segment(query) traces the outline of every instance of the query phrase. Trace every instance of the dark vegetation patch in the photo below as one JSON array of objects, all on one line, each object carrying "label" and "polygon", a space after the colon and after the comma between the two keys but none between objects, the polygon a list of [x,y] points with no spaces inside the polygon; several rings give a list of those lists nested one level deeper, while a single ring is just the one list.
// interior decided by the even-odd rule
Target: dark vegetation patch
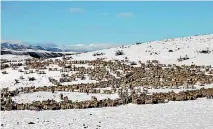
[{"label": "dark vegetation patch", "polygon": [[98,53],[94,53],[93,56],[96,56],[105,55],[105,53],[100,52],[102,53],[96,52]]},{"label": "dark vegetation patch", "polygon": [[119,51],[116,51],[115,55],[117,56],[121,55],[124,55],[124,52],[121,50],[117,50]]},{"label": "dark vegetation patch", "polygon": [[202,50],[198,52],[204,54],[208,54],[212,51],[206,50]]},{"label": "dark vegetation patch", "polygon": [[143,44],[140,42],[136,42],[136,45]]},{"label": "dark vegetation patch", "polygon": [[190,59],[187,55],[184,57],[182,57],[178,58],[178,62],[179,62]]},{"label": "dark vegetation patch", "polygon": [[34,122],[30,122],[27,124],[36,124]]},{"label": "dark vegetation patch", "polygon": [[168,52],[172,52],[174,51],[170,49]]},{"label": "dark vegetation patch", "polygon": [[35,77],[29,77],[29,81],[32,81],[36,80]]},{"label": "dark vegetation patch", "polygon": [[133,61],[133,62],[130,63],[130,65],[137,65],[137,63]]}]

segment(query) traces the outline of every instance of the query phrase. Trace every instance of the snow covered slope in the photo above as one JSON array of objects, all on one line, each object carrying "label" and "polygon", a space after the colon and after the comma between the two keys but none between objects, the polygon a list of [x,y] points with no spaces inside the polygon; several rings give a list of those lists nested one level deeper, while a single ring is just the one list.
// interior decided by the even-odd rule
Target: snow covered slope
[{"label": "snow covered slope", "polygon": [[[189,37],[170,39],[162,40],[160,41],[146,42],[136,45],[137,44],[131,45],[129,45],[121,47],[102,50],[91,52],[85,53],[81,53],[83,54],[72,56],[77,60],[92,60],[98,58],[105,58],[109,60],[116,59],[120,60],[124,60],[126,56],[130,61],[136,61],[146,62],[146,60],[159,60],[161,64],[162,63],[171,64],[187,64],[191,65],[193,63],[199,65],[213,65],[213,58],[209,58],[213,56],[213,34],[209,35],[193,36]],[[181,57],[185,57],[186,55],[189,59],[178,63],[177,59]],[[122,50],[124,54],[124,55],[115,56],[115,54],[117,50]],[[104,53],[104,55],[97,56],[93,56],[93,54],[98,52],[99,53]],[[207,51],[210,53],[205,53]]]}]

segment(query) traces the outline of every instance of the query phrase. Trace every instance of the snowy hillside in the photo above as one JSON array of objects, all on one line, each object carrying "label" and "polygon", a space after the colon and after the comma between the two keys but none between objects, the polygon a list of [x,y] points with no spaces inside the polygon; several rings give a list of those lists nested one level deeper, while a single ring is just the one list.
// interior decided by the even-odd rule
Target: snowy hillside
[{"label": "snowy hillside", "polygon": [[[1,55],[1,59],[8,59],[1,62],[6,66],[0,74],[0,78],[1,92],[7,88],[11,96],[11,103],[26,104],[31,106],[26,106],[23,110],[14,106],[12,110],[7,111],[5,107],[10,105],[6,94],[2,100],[6,106],[0,111],[1,115],[1,128],[6,129],[63,129],[136,129],[144,128],[153,129],[212,129],[213,125],[213,109],[213,99],[199,98],[195,100],[187,99],[189,101],[180,101],[171,99],[166,102],[162,102],[149,104],[145,103],[138,105],[132,101],[115,107],[105,107],[82,109],[71,108],[67,109],[66,108],[54,109],[44,109],[45,105],[41,111],[30,111],[29,107],[34,107],[31,104],[38,101],[42,103],[47,100],[55,101],[63,105],[66,96],[69,101],[65,103],[77,103],[83,101],[90,101],[92,97],[96,97],[98,102],[99,101],[112,99],[114,103],[117,99],[121,99],[119,92],[123,87],[127,88],[126,93],[130,95],[132,89],[137,95],[145,94],[152,96],[155,93],[168,93],[173,91],[177,94],[182,91],[191,91],[193,90],[213,88],[213,67],[208,66],[200,68],[188,69],[184,67],[179,68],[166,65],[161,66],[157,63],[162,69],[155,71],[155,66],[144,67],[143,70],[139,62],[145,63],[149,60],[158,60],[161,64],[213,65],[213,34],[207,35],[195,36],[157,41],[133,44],[119,47],[72,55],[66,55],[70,52],[60,52],[66,56],[63,59],[60,55],[56,58],[44,59],[33,59],[28,55]],[[122,60],[129,65],[134,61],[140,69],[138,70],[118,62],[107,62],[110,60]],[[106,64],[98,64],[97,58],[105,58]],[[36,50],[38,56],[46,56],[41,53],[47,53],[43,50]],[[156,88],[154,83],[150,84],[153,80],[160,81]],[[172,82],[180,82],[185,80],[184,84],[180,85]],[[34,53],[34,50],[28,48],[27,52]],[[164,85],[160,82],[167,82],[172,85]],[[140,84],[145,80],[148,80],[145,85]],[[19,51],[11,50],[15,53],[19,53]],[[128,78],[128,73],[132,73]],[[53,92],[51,87],[55,87]],[[90,61],[95,59],[96,62]],[[130,80],[128,83],[125,79]],[[28,58],[30,60],[23,60]]]},{"label": "snowy hillside", "polygon": [[[9,111],[1,112],[1,119],[2,129],[60,129],[58,128],[65,129],[115,129],[143,129],[141,128],[150,129],[200,129],[212,129],[213,125],[212,120],[213,122],[213,109],[212,111],[213,104],[213,100],[200,99],[195,101],[179,102],[171,102],[167,104],[147,105],[135,105],[131,104],[123,106],[117,107],[102,108],[100,109],[96,108],[92,109],[72,110],[46,111],[39,112],[33,111]],[[32,122],[35,124],[28,124]]]},{"label": "snowy hillside", "polygon": [[[193,63],[199,65],[213,65],[213,58],[209,57],[213,57],[213,34],[208,35],[194,36],[189,37],[179,38],[169,39],[157,41],[150,42],[146,42],[136,45],[137,44],[131,45],[129,45],[121,47],[108,49],[85,53],[76,56],[72,56],[77,60],[93,60],[97,58],[105,58],[109,60],[116,59],[121,60],[125,60],[125,56],[130,61],[134,61],[139,62],[137,61],[145,62],[148,60],[159,60],[161,64],[162,63],[171,64],[187,64],[191,65]],[[124,55],[115,56],[115,52],[119,50],[123,50]],[[186,60],[179,62],[176,60],[181,57],[186,57],[186,56],[190,59]],[[94,53],[104,53],[104,55],[97,56],[93,56]]]}]

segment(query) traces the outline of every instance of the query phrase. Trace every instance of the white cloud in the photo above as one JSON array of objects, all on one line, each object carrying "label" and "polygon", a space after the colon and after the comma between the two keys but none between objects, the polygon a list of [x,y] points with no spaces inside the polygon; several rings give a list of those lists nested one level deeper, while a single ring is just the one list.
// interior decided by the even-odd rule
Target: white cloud
[{"label": "white cloud", "polygon": [[67,49],[69,49],[73,51],[77,51],[81,52],[88,51],[92,51],[104,49],[115,47],[121,46],[117,44],[107,43],[95,43],[93,44],[80,44],[72,45],[62,46],[65,47]]},{"label": "white cloud", "polygon": [[21,40],[1,40],[1,43],[5,43],[6,42],[12,44],[24,44],[25,42]]},{"label": "white cloud", "polygon": [[50,42],[44,42],[42,43],[34,43],[32,44],[44,47],[57,47],[58,45],[54,43]]},{"label": "white cloud", "polygon": [[128,12],[120,12],[122,13],[118,13],[117,16],[120,17],[131,17],[135,16],[134,13]]},{"label": "white cloud", "polygon": [[86,11],[84,9],[80,8],[71,8],[68,10],[72,13],[85,13]]},{"label": "white cloud", "polygon": [[74,46],[85,46],[82,44],[77,44]]}]

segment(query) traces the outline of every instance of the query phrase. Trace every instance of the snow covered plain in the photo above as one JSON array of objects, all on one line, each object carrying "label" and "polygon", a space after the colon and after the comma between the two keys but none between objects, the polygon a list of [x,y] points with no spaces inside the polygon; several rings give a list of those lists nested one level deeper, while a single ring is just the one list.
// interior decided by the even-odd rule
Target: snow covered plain
[{"label": "snow covered plain", "polygon": [[[123,106],[115,107],[91,109],[74,110],[45,111],[37,112],[35,111],[7,111],[1,112],[2,119],[1,120],[1,129],[66,129],[81,129],[85,128],[90,129],[144,129],[142,128],[151,129],[213,129],[213,100],[203,99],[199,99],[194,101],[174,102],[170,102],[166,104],[148,105],[135,105],[131,104]],[[34,122],[36,124],[27,124],[30,122]]]},{"label": "snow covered plain", "polygon": [[[1,128],[10,129],[29,129],[33,128],[42,129],[80,129],[84,128],[99,129],[101,128],[106,129],[136,129],[140,128],[159,129],[169,129],[167,128],[177,129],[181,128],[186,129],[213,129],[213,100],[204,99],[200,99],[195,101],[175,102],[170,102],[166,104],[148,105],[135,105],[131,104],[117,107],[90,109],[75,110],[43,111],[39,112],[33,111],[1,111]],[[137,45],[131,45],[123,46],[123,48],[114,48],[79,54],[71,56],[76,60],[93,60],[97,58],[105,58],[109,60],[115,59],[124,60],[126,56],[130,61],[137,61],[146,62],[146,60],[158,60],[162,63],[167,64],[185,64],[190,65],[193,63],[199,65],[213,65],[213,34],[210,35],[194,36],[182,38],[178,38],[158,41],[144,43]],[[30,83],[26,80],[21,81],[21,83],[14,85],[14,79],[19,77],[24,73],[8,69],[8,74],[1,76],[0,80],[1,88],[5,87],[16,88],[22,86],[44,86],[44,85],[48,86],[53,85],[48,82],[48,77],[58,78],[60,75],[60,71],[49,72],[44,75],[33,75],[38,79],[35,81]],[[57,92],[55,96],[44,92],[30,94],[23,94],[12,99],[15,99],[20,102],[47,99],[54,99],[59,101],[58,94],[61,92]],[[81,93],[67,93],[66,95],[73,100],[87,100],[92,96]],[[167,92],[172,90],[177,91],[184,90],[182,89],[150,89],[149,92]],[[108,95],[96,94],[99,99],[110,97],[111,98],[118,97],[115,95]],[[176,61],[180,56],[183,57],[187,55],[190,59],[180,62]],[[126,54],[119,56],[115,56],[116,50],[122,50]],[[210,54],[203,54],[196,51],[210,50]],[[92,55],[97,52],[102,52],[106,55],[96,56]],[[78,80],[74,83],[83,83]],[[36,124],[27,124],[30,122],[34,122]],[[32,75],[32,74],[24,76],[27,77]],[[173,50],[173,52],[169,52],[169,50]],[[212,88],[212,85],[207,86]],[[86,82],[90,81],[86,79]]]}]

